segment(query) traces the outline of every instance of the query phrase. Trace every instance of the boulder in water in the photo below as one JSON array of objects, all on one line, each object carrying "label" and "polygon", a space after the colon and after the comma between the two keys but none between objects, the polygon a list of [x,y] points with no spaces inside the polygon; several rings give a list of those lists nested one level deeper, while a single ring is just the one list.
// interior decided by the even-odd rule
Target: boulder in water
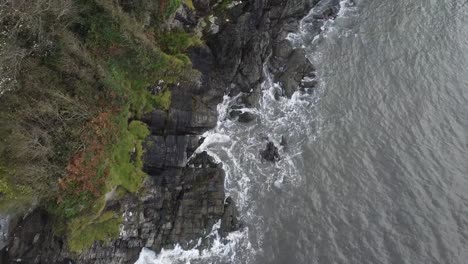
[{"label": "boulder in water", "polygon": [[263,159],[268,161],[275,162],[279,160],[280,158],[279,154],[278,149],[274,144],[273,142],[268,142],[266,147],[264,150],[260,151],[260,154]]}]

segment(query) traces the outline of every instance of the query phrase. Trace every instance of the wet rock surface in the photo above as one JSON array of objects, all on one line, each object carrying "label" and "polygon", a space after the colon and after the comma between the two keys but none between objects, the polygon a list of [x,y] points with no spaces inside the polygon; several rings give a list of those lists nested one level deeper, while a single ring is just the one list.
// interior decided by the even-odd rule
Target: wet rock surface
[{"label": "wet rock surface", "polygon": [[[310,35],[314,36],[320,33],[322,25],[327,19],[334,18],[339,10],[339,0],[296,0],[290,1],[268,0],[266,1],[243,1],[228,10],[225,15],[228,19],[220,25],[219,33],[207,37],[207,44],[211,50],[214,62],[211,66],[212,74],[207,83],[207,87],[220,84],[226,85],[228,94],[235,95],[242,93],[240,99],[243,107],[253,107],[257,104],[261,91],[260,87],[265,78],[264,67],[271,73],[273,81],[281,84],[281,90],[274,94],[278,100],[280,96],[291,97],[294,92],[314,88],[317,84],[315,80],[315,68],[305,56],[305,50],[299,46],[295,48],[291,42],[286,39],[288,34],[297,32],[300,19],[306,16],[314,6],[313,16],[309,19],[314,19],[314,27]],[[253,117],[249,114],[245,114],[245,118],[239,118],[239,122],[251,122]],[[238,117],[241,113],[234,110],[231,115]]]},{"label": "wet rock surface", "polygon": [[268,142],[265,149],[259,152],[262,158],[263,159],[269,161],[274,162],[278,161],[280,159],[280,155],[279,154],[278,149],[274,144],[273,142]]},{"label": "wet rock surface", "polygon": [[256,118],[257,117],[253,114],[249,112],[243,112],[245,113],[241,113],[238,118],[238,121],[244,123],[248,123],[254,121]]}]

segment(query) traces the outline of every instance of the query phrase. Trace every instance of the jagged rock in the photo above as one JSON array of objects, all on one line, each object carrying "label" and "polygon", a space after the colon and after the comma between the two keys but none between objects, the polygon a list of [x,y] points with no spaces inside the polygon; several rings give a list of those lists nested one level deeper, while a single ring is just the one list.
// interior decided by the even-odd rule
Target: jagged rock
[{"label": "jagged rock", "polygon": [[224,207],[224,214],[221,220],[221,226],[220,231],[221,235],[225,236],[230,232],[241,229],[241,224],[239,220],[239,214],[235,205],[235,204],[234,200],[230,197],[228,197],[225,202]]},{"label": "jagged rock", "polygon": [[280,159],[280,155],[279,154],[278,149],[274,144],[273,142],[268,142],[265,149],[261,151],[260,152],[261,157],[265,160],[269,161],[274,162],[278,161]]},{"label": "jagged rock", "polygon": [[[231,85],[229,89],[231,96],[240,92],[258,94],[260,85],[264,78],[263,73],[263,66],[274,49],[276,53],[269,59],[273,61],[275,56],[283,58],[282,62],[287,61],[293,51],[289,43],[284,40],[288,32],[294,31],[297,27],[298,20],[307,13],[308,9],[314,1],[294,0],[296,1],[266,1],[262,2],[252,1],[243,1],[242,10],[244,10],[242,15],[232,19],[232,23],[225,25],[217,35],[207,43],[222,66],[218,71],[217,75]],[[292,69],[289,75],[284,75],[282,81],[287,83],[286,95],[290,96],[296,89],[295,84],[299,84],[303,76],[292,76]],[[304,58],[298,67],[307,67],[303,70],[313,70],[309,62]],[[293,57],[295,63],[299,62],[299,54]],[[276,75],[283,72],[279,70],[273,73]],[[279,76],[275,76],[275,80],[279,80]],[[294,66],[292,61],[290,67]]]},{"label": "jagged rock", "polygon": [[165,134],[164,133],[165,127],[167,120],[167,112],[159,109],[155,109],[150,113],[145,115],[142,119],[143,123],[144,122],[149,125],[148,126],[152,134],[159,135]]},{"label": "jagged rock", "polygon": [[230,111],[229,112],[229,117],[232,119],[236,119],[236,117],[238,121],[242,123],[248,123],[256,119],[256,117],[253,113],[247,112],[242,111],[244,110],[240,110],[245,107],[239,105],[235,105],[233,106],[232,106]]},{"label": "jagged rock", "polygon": [[202,151],[204,152],[199,153],[188,162],[190,163],[188,163],[190,167],[201,168],[220,168],[221,166],[221,164],[217,164],[215,160],[210,156],[208,154],[206,151]]},{"label": "jagged rock", "polygon": [[313,18],[316,19],[320,19],[322,20],[327,19],[331,19],[336,17],[338,13],[339,9],[340,0],[322,0],[314,7]]},{"label": "jagged rock", "polygon": [[289,57],[284,70],[277,78],[281,83],[285,93],[286,97],[291,97],[294,92],[300,87],[301,81],[305,78],[316,75],[314,73],[315,70],[312,65],[305,56],[307,55],[304,49],[295,49]]},{"label": "jagged rock", "polygon": [[232,119],[234,119],[238,117],[239,117],[239,116],[242,112],[241,110],[233,109],[229,112],[229,117]]},{"label": "jagged rock", "polygon": [[281,138],[280,145],[284,147],[288,146],[287,145],[287,141],[285,136],[283,135]]},{"label": "jagged rock", "polygon": [[188,143],[186,153],[187,151],[187,157],[190,157],[202,143],[202,138],[198,135],[192,135],[188,136]]},{"label": "jagged rock", "polygon": [[172,167],[185,167],[187,160],[187,150],[189,142],[189,136],[185,135],[184,136],[170,135],[164,137],[151,135],[145,141],[143,145],[145,150],[143,157],[144,162],[146,170],[151,171],[156,169],[160,169]]}]

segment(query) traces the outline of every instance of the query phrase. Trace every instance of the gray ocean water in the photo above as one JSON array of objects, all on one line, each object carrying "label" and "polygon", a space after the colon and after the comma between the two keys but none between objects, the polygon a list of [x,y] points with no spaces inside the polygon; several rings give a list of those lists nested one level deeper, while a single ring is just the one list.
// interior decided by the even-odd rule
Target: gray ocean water
[{"label": "gray ocean water", "polygon": [[278,196],[274,201],[287,209],[268,211],[272,227],[266,235],[266,252],[259,263],[468,263],[468,7],[460,1],[431,1],[427,0],[395,1],[358,1],[357,10],[347,18],[337,20],[337,30],[313,50],[321,54],[317,65],[322,79],[326,84],[319,106],[323,130],[317,141],[302,145],[300,173],[304,175],[301,186],[293,190],[294,195],[286,199]]},{"label": "gray ocean water", "polygon": [[[394,264],[468,264],[468,3],[462,0],[358,0],[353,7],[343,0],[343,9],[336,20],[327,22],[321,35],[313,39],[307,37],[307,24],[299,36],[318,72],[319,89],[311,95],[296,95],[290,100],[276,101],[270,91],[276,84],[265,82],[263,98],[257,108],[244,110],[257,113],[257,121],[246,125],[223,119],[223,111],[232,99],[227,98],[220,108],[221,116],[217,129],[209,133],[204,148],[223,162],[227,173],[227,188],[238,204],[246,229],[228,238],[227,244],[202,253],[191,251],[168,251],[144,263],[293,263]],[[260,161],[258,153],[266,144],[265,137],[278,143],[283,135],[287,138],[288,146],[281,150],[282,160],[276,164]]]}]

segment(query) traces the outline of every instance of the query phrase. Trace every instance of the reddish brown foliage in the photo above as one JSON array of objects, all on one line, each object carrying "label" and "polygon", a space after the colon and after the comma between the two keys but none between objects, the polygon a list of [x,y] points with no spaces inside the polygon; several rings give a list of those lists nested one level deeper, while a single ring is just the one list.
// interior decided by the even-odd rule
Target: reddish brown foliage
[{"label": "reddish brown foliage", "polygon": [[98,175],[99,166],[101,165],[105,157],[105,146],[109,144],[112,140],[115,129],[115,126],[112,121],[113,111],[109,111],[107,112],[101,112],[88,123],[82,139],[84,143],[85,148],[77,153],[71,158],[67,167],[67,177],[59,180],[59,186],[63,195],[72,193],[78,195],[83,192],[91,192],[95,197],[99,197],[104,186],[108,173],[106,170],[102,175]]}]

